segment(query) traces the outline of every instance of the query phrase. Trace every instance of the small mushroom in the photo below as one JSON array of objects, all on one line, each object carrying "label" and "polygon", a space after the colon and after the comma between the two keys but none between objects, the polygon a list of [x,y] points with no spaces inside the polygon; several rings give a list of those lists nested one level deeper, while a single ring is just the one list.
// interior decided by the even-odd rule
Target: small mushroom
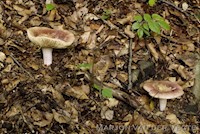
[{"label": "small mushroom", "polygon": [[151,82],[145,82],[143,86],[144,89],[148,92],[150,96],[157,98],[159,98],[160,111],[164,111],[166,107],[167,103],[167,99],[171,99],[179,97],[184,94],[182,87],[175,82],[165,81],[153,81]]},{"label": "small mushroom", "polygon": [[44,64],[48,66],[52,64],[52,52],[53,48],[62,49],[66,48],[72,44],[74,42],[75,38],[73,34],[67,30],[62,30],[52,29],[45,27],[34,27],[27,29],[27,34],[29,39],[35,44],[41,47],[42,48]]}]

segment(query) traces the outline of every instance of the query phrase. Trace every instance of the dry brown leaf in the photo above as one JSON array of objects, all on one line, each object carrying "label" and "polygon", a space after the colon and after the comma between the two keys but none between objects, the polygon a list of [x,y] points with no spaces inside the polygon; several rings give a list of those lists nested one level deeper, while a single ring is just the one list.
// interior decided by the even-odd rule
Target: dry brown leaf
[{"label": "dry brown leaf", "polygon": [[65,111],[69,111],[67,112],[71,114],[71,118],[70,116],[72,122],[73,122],[77,123],[78,121],[78,112],[72,103],[69,102],[71,101],[65,101]]},{"label": "dry brown leaf", "polygon": [[155,48],[154,44],[152,43],[148,43],[147,46],[153,56],[156,61],[158,61],[159,57],[159,55]]},{"label": "dry brown leaf", "polygon": [[34,125],[36,125],[40,127],[44,127],[51,124],[51,123],[53,119],[53,114],[48,112],[42,112],[42,117],[44,118],[38,121],[33,122]]},{"label": "dry brown leaf", "polygon": [[97,37],[96,33],[92,33],[90,37],[91,37],[89,43],[88,41],[87,48],[90,49],[94,49],[96,46]]},{"label": "dry brown leaf", "polygon": [[85,99],[89,99],[85,92],[82,90],[81,86],[76,86],[74,87],[70,87],[70,88],[66,90],[64,94],[66,94],[66,95],[74,97],[78,99],[84,100]]},{"label": "dry brown leaf", "polygon": [[[145,95],[141,95],[143,96],[139,96],[137,99],[142,106],[147,110],[149,111],[153,111],[154,109],[155,108],[150,105],[151,100],[149,100],[149,98]],[[152,103],[153,103],[153,102],[152,101]]]},{"label": "dry brown leaf", "polygon": [[0,52],[0,62],[2,62],[6,59],[6,55],[2,52]]},{"label": "dry brown leaf", "polygon": [[103,106],[101,110],[101,118],[103,119],[112,120],[114,116],[114,111],[109,109],[108,108],[107,106]]},{"label": "dry brown leaf", "polygon": [[119,17],[116,21],[121,24],[123,25],[129,22],[132,22],[133,20],[133,15],[135,14],[131,13],[128,13],[125,18],[119,19]]},{"label": "dry brown leaf", "polygon": [[118,107],[116,106],[120,103],[119,102],[117,99],[113,98],[107,98],[109,99],[105,101],[106,106],[108,106],[109,108]]},{"label": "dry brown leaf", "polygon": [[37,122],[43,119],[43,115],[41,111],[37,110],[34,106],[32,109],[31,107],[30,114],[33,120]]},{"label": "dry brown leaf", "polygon": [[70,115],[70,114],[65,111],[61,110],[58,111],[58,112],[54,109],[52,109],[53,113],[53,116],[56,121],[60,123],[64,123],[69,124],[71,120]]},{"label": "dry brown leaf", "polygon": [[65,100],[63,96],[60,92],[56,90],[52,87],[51,86],[51,90],[53,97],[56,101],[56,102],[62,106],[64,105]]},{"label": "dry brown leaf", "polygon": [[26,63],[29,64],[27,65],[37,71],[39,69],[39,65],[38,65],[34,62],[30,62]]},{"label": "dry brown leaf", "polygon": [[191,75],[189,75],[189,71],[188,73],[184,66],[176,64],[174,64],[172,63],[169,67],[170,70],[174,69],[182,78],[187,79],[191,78]]},{"label": "dry brown leaf", "polygon": [[125,29],[124,31],[126,35],[127,35],[131,38],[134,38],[135,36],[135,35],[131,30],[131,26],[129,24]]},{"label": "dry brown leaf", "polygon": [[90,92],[90,88],[89,85],[81,85],[82,90],[87,96]]},{"label": "dry brown leaf", "polygon": [[11,117],[16,115],[20,113],[22,110],[21,105],[19,104],[14,104],[6,114],[5,116],[7,117]]},{"label": "dry brown leaf", "polygon": [[172,129],[173,133],[178,134],[190,134],[187,129],[185,129],[181,126],[182,122],[177,118],[175,114],[168,114],[166,117],[166,119],[168,119],[171,125],[170,124],[171,128],[171,131]]},{"label": "dry brown leaf", "polygon": [[17,86],[20,82],[20,80],[19,79],[10,80],[13,82],[11,82],[7,85],[6,86],[6,90],[7,92],[12,91],[16,86],[17,88]]},{"label": "dry brown leaf", "polygon": [[107,73],[108,69],[110,68],[112,64],[109,56],[108,55],[105,55],[101,56],[98,62],[94,64],[93,69],[94,72],[97,77],[98,79],[99,77],[99,80],[103,81],[104,78]]},{"label": "dry brown leaf", "polygon": [[122,71],[121,71],[119,72],[118,72],[117,76],[116,76],[118,80],[119,80],[124,83],[128,80],[128,74],[126,72]]},{"label": "dry brown leaf", "polygon": [[81,40],[82,38],[81,43],[87,43],[90,37],[90,33],[92,32],[89,31],[84,32],[81,36]]},{"label": "dry brown leaf", "polygon": [[147,134],[151,133],[149,131],[150,128],[153,128],[157,126],[152,122],[146,119],[141,115],[137,112],[134,112],[133,119],[134,117],[133,121],[134,125],[138,125],[139,126],[137,130],[136,128],[136,132],[138,133]]}]

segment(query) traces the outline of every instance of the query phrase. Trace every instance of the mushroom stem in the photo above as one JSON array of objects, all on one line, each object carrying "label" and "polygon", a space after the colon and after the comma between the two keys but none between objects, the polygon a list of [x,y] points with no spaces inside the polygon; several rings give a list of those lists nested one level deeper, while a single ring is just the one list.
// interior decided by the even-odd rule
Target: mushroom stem
[{"label": "mushroom stem", "polygon": [[53,49],[51,48],[42,48],[43,58],[44,64],[48,66],[52,64],[52,53]]},{"label": "mushroom stem", "polygon": [[167,103],[167,99],[159,99],[160,111],[164,111],[166,107]]}]

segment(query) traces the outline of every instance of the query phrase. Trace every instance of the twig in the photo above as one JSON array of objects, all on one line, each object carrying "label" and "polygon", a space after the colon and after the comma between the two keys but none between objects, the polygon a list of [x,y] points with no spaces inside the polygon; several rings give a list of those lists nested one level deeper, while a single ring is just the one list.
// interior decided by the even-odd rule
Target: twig
[{"label": "twig", "polygon": [[21,65],[16,59],[16,57],[15,59],[12,52],[10,55],[10,56],[19,67],[25,72],[33,79],[35,78]]},{"label": "twig", "polygon": [[159,1],[171,6],[184,14],[188,17],[191,15],[194,16],[198,23],[200,24],[200,20],[198,18],[195,14],[191,13],[190,14],[186,12],[172,3],[168,1],[164,0],[159,0]]},{"label": "twig", "polygon": [[159,0],[159,1],[171,6],[179,11],[183,13],[187,16],[189,16],[189,14],[183,11],[183,10],[172,3],[168,1],[164,0]]},{"label": "twig", "polygon": [[25,122],[32,133],[35,133],[34,128],[32,124],[28,122],[27,121],[21,109],[20,112],[20,113],[24,122]]},{"label": "twig", "polygon": [[133,42],[131,37],[129,44],[129,57],[128,70],[128,77],[129,79],[128,90],[132,89],[132,42]]}]

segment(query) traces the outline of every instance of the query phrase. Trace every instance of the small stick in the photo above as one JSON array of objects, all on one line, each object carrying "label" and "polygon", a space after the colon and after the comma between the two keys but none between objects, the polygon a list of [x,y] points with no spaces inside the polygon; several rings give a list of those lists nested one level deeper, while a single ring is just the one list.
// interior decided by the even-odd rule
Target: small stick
[{"label": "small stick", "polygon": [[131,37],[129,44],[129,57],[128,70],[128,79],[129,83],[128,86],[128,90],[132,89],[132,42],[133,42]]},{"label": "small stick", "polygon": [[19,67],[25,72],[33,79],[35,78],[21,65],[14,57],[12,52],[10,55],[10,56]]},{"label": "small stick", "polygon": [[173,7],[179,11],[185,14],[185,15],[189,16],[188,13],[184,12],[183,10],[172,3],[168,1],[164,0],[159,0],[159,1],[164,3]]}]

